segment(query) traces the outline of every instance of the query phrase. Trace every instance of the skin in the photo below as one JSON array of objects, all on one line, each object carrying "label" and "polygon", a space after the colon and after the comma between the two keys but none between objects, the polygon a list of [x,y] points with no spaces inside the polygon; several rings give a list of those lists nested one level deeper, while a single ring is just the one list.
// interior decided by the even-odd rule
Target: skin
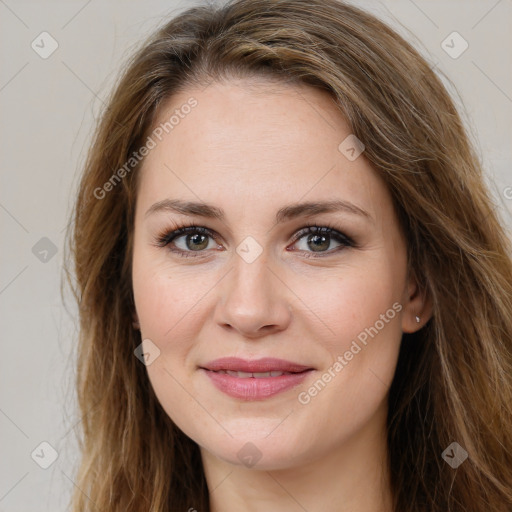
[{"label": "skin", "polygon": [[[337,147],[352,131],[327,94],[308,86],[270,83],[263,80],[232,79],[222,83],[214,82],[204,89],[190,88],[170,98],[159,114],[163,122],[192,96],[199,104],[147,155],[141,173],[136,207],[133,258],[133,291],[142,340],[150,339],[161,353],[146,369],[159,402],[175,423],[200,446],[213,511],[316,511],[391,512],[386,443],[387,394],[394,375],[402,334],[420,329],[430,316],[430,304],[420,296],[407,270],[406,245],[386,186],[363,154],[351,162]],[[247,358],[277,357],[316,368],[300,386],[264,400],[248,401],[233,398],[216,389],[198,366],[225,355]],[[360,333],[374,324],[397,302],[402,308],[307,404],[299,403],[298,394],[308,390],[348,349]],[[321,213],[276,224],[275,213],[292,202],[345,200],[367,212],[369,217],[346,212]],[[198,252],[193,250],[202,240],[186,243],[186,234],[171,244],[193,255],[185,258],[155,243],[160,233],[180,227],[184,221],[211,229],[217,236]],[[225,210],[225,221],[162,211],[145,215],[150,206],[167,198],[206,202]],[[296,242],[293,237],[302,227],[327,224],[353,238],[357,245],[344,247],[328,237],[318,258],[306,234]],[[250,235],[264,251],[249,264],[235,250]],[[261,457],[255,466],[244,465],[237,455],[247,443],[253,443]]]}]

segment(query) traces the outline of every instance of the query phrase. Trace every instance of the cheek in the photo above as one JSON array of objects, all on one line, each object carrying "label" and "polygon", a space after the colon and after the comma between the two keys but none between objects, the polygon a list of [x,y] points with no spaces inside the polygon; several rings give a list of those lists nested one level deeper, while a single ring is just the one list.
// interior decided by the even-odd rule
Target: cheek
[{"label": "cheek", "polygon": [[194,321],[200,311],[201,301],[205,295],[215,282],[214,276],[204,272],[199,279],[193,270],[181,270],[177,272],[175,267],[160,261],[150,263],[147,257],[145,266],[143,258],[134,258],[133,275],[133,290],[136,310],[142,329],[142,335],[147,338],[158,340],[158,345],[164,350],[166,341],[176,341],[181,342],[183,335],[177,336],[178,332],[184,333],[188,332],[192,333],[200,328],[198,322]]},{"label": "cheek", "polygon": [[323,339],[323,343],[331,354],[343,352],[348,349],[352,340],[377,322],[380,328],[382,322],[381,315],[385,315],[386,332],[391,324],[399,325],[397,311],[391,307],[401,300],[401,277],[388,266],[382,263],[374,262],[370,264],[359,267],[354,266],[342,270],[338,269],[319,278],[306,279],[302,276],[297,276],[296,282],[292,285],[298,296],[303,298],[305,304],[314,316],[311,316],[311,323],[315,318],[319,329],[318,333]]},{"label": "cheek", "polygon": [[[331,409],[334,402],[340,405],[339,413],[331,413],[333,421],[356,422],[362,422],[382,401],[393,378],[402,335],[401,322],[403,273],[401,268],[382,258],[360,267],[353,266],[326,277],[312,286],[300,285],[297,278],[297,293],[302,297],[308,297],[307,304],[315,314],[310,323],[315,322],[319,329],[315,339],[328,354],[325,360],[325,365],[319,375],[320,382],[316,381],[310,389],[300,389],[305,393],[300,400],[302,404],[315,402],[313,407]],[[352,411],[351,419],[346,417],[346,411]]]},{"label": "cheek", "polygon": [[200,282],[191,275],[186,276],[172,271],[164,265],[144,265],[143,259],[134,257],[133,272],[132,276],[135,305],[141,329],[141,339],[150,340],[158,347],[158,356],[146,368],[150,383],[159,402],[168,415],[178,427],[188,432],[193,426],[191,417],[201,418],[201,411],[197,409],[198,405],[188,391],[192,369],[187,366],[187,357],[198,335],[201,323],[198,316],[200,301],[210,286],[205,282]]}]

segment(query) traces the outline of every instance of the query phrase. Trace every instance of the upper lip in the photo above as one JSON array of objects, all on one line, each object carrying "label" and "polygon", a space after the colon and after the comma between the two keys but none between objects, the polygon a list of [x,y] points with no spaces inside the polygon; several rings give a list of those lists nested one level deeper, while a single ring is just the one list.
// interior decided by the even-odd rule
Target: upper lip
[{"label": "upper lip", "polygon": [[250,360],[234,357],[224,357],[212,361],[200,367],[213,371],[226,370],[256,373],[261,372],[280,371],[284,372],[297,373],[313,369],[312,367],[281,359],[273,358],[263,358],[255,360]]}]

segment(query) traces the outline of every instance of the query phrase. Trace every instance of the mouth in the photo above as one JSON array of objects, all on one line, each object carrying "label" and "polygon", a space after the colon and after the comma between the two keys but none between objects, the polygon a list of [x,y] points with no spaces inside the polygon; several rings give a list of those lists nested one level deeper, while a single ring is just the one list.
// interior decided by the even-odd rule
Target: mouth
[{"label": "mouth", "polygon": [[[275,372],[290,373],[299,373],[308,370],[315,369],[309,366],[282,359],[272,358],[263,358],[255,360],[251,360],[234,357],[224,357],[212,361],[201,367],[207,370],[218,372],[237,372],[241,374],[253,374],[257,379],[259,374],[263,374]],[[244,375],[240,375],[242,378]]]},{"label": "mouth", "polygon": [[283,375],[290,375],[298,373],[303,373],[301,372],[285,372],[281,371],[259,372],[248,372],[228,370],[219,370],[214,373],[220,374],[224,374],[229,375],[233,377],[244,378],[258,378],[279,377]]},{"label": "mouth", "polygon": [[280,359],[270,358],[265,358],[257,360],[248,360],[237,358],[221,358],[199,367],[199,369],[209,377],[210,381],[217,389],[234,398],[245,400],[260,400],[268,398],[297,386],[310,374],[314,371],[312,367]]}]

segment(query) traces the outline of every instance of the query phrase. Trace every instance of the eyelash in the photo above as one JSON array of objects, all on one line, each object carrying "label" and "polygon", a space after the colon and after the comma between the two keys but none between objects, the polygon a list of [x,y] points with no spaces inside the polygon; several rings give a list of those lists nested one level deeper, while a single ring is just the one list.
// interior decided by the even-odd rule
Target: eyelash
[{"label": "eyelash", "polygon": [[[332,250],[317,253],[311,252],[306,252],[307,256],[315,258],[329,256],[347,247],[356,247],[355,242],[348,236],[338,230],[333,226],[327,222],[320,226],[315,224],[306,226],[295,233],[293,237],[292,243],[296,242],[307,235],[312,234],[328,235],[342,245]],[[200,234],[210,236],[213,240],[217,240],[216,234],[210,229],[192,223],[188,224],[184,224],[171,230],[165,230],[155,237],[155,245],[159,247],[166,247],[174,241],[178,237],[189,234]],[[180,249],[173,249],[169,248],[170,251],[181,257],[201,257],[193,252],[201,253],[206,251],[184,251]]]}]

